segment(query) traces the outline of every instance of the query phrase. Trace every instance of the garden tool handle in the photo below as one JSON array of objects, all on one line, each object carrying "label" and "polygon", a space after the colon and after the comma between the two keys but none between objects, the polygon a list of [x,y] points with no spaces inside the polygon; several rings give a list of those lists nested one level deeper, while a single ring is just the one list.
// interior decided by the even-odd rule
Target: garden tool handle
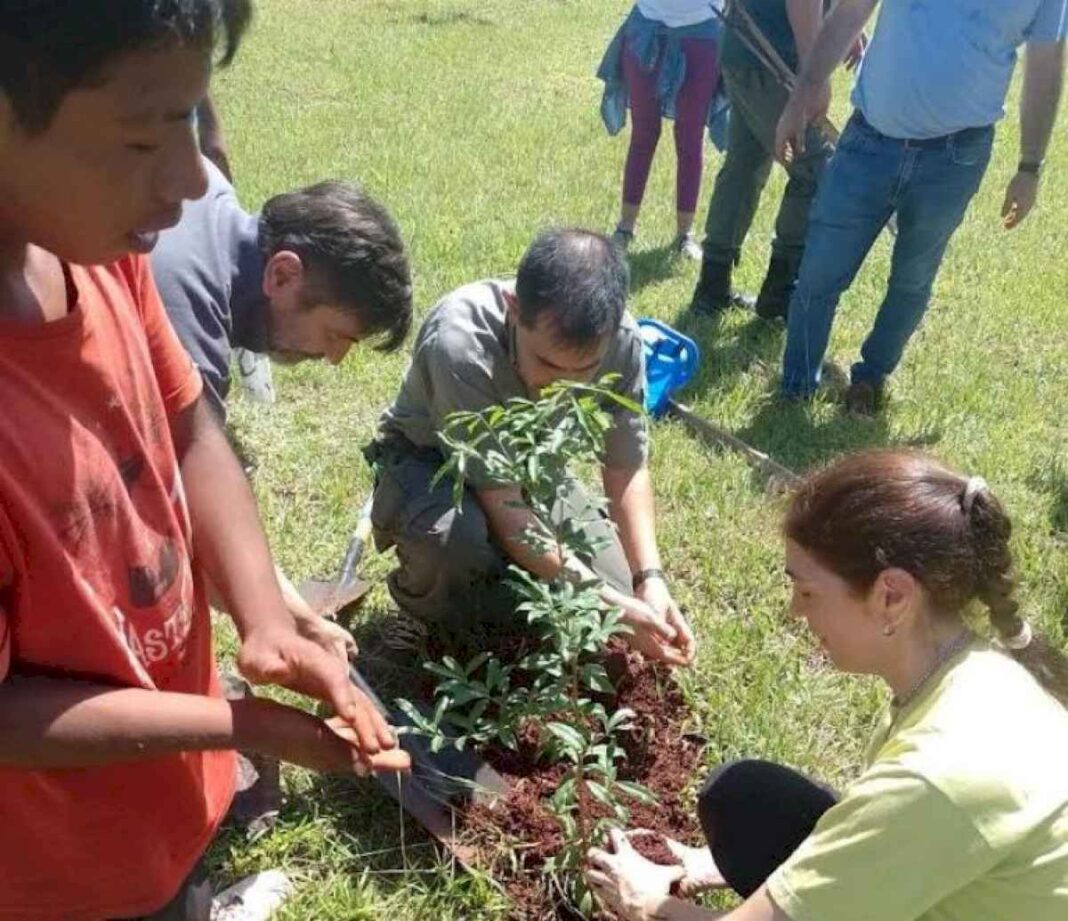
[{"label": "garden tool handle", "polygon": [[362,557],[372,530],[371,514],[373,503],[373,494],[367,500],[361,510],[359,519],[350,541],[338,579],[340,585],[346,585],[354,578],[356,569]]}]

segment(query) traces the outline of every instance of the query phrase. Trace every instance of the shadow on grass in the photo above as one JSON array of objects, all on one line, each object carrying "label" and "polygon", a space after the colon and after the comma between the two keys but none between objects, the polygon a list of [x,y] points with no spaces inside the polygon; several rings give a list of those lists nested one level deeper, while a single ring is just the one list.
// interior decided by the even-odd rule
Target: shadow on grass
[{"label": "shadow on grass", "polygon": [[870,419],[852,417],[839,407],[832,415],[818,418],[815,413],[815,407],[770,396],[746,427],[736,433],[740,438],[797,472],[801,473],[843,454],[868,449],[887,447],[926,449],[939,442],[943,436],[940,430],[922,431],[903,439],[892,437],[886,412]]},{"label": "shadow on grass", "polygon": [[701,350],[701,363],[695,376],[680,396],[685,403],[718,388],[728,386],[733,378],[740,376],[756,365],[770,366],[778,362],[782,347],[783,328],[781,324],[762,320],[753,314],[743,326],[729,330],[727,321],[731,314],[719,313],[710,315],[698,314],[688,309],[688,304],[675,317],[671,325],[695,341]]},{"label": "shadow on grass", "polygon": [[1038,491],[1051,493],[1052,498],[1049,513],[1049,520],[1052,530],[1061,534],[1068,535],[1068,466],[1053,458],[1048,461],[1030,475],[1027,480],[1028,486]]},{"label": "shadow on grass", "polygon": [[631,278],[631,292],[637,292],[646,287],[660,282],[674,275],[678,267],[679,257],[671,251],[671,246],[662,246],[637,252],[633,250],[628,251],[628,260]]},{"label": "shadow on grass", "polygon": [[451,9],[438,12],[423,12],[401,15],[391,19],[390,22],[396,24],[406,24],[436,27],[458,25],[491,26],[498,24],[494,20],[486,16],[463,9]]},{"label": "shadow on grass", "polygon": [[[379,875],[403,888],[405,871],[424,872],[443,865],[442,847],[414,820],[402,815],[397,804],[374,780],[336,775],[309,775],[288,786],[277,823],[272,830],[251,840],[244,831],[228,821],[219,831],[206,855],[208,872],[216,890],[229,885],[254,868],[243,865],[231,866],[232,856],[260,852],[253,863],[272,865],[277,862],[272,857],[277,848],[285,848],[287,861],[326,864],[337,870]],[[343,830],[343,847],[331,853],[322,853],[321,848],[333,836],[322,826],[332,826]]]},{"label": "shadow on grass", "polygon": [[[675,317],[672,325],[698,342],[703,354],[696,376],[679,395],[680,402],[689,404],[714,391],[729,389],[738,377],[754,372],[769,382],[769,391],[749,424],[732,434],[790,469],[800,473],[843,453],[877,447],[896,446],[924,449],[942,440],[940,430],[922,431],[905,438],[892,437],[888,419],[892,406],[873,419],[856,418],[847,414],[841,404],[849,384],[849,372],[832,361],[823,365],[821,391],[813,405],[780,399],[777,392],[780,360],[786,331],[781,322],[765,320],[751,314],[741,325],[731,322],[738,315],[735,311],[706,315],[683,309]],[[820,411],[819,402],[836,404],[830,414]],[[756,480],[762,483],[767,477],[757,475]],[[1064,513],[1068,517],[1068,499]]]},{"label": "shadow on grass", "polygon": [[322,812],[331,813],[341,819],[347,836],[352,838],[361,865],[360,870],[366,869],[392,876],[400,882],[402,874],[396,872],[401,869],[423,870],[441,866],[442,845],[414,819],[402,813],[399,805],[376,780],[334,775],[314,775],[308,786],[290,797],[283,812],[283,820],[288,815],[294,819]]}]

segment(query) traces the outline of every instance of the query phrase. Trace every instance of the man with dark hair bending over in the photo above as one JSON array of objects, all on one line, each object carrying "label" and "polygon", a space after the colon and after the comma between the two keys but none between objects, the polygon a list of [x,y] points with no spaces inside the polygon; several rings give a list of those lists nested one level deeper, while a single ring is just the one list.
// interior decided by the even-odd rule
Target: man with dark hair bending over
[{"label": "man with dark hair bending over", "polygon": [[354,342],[376,337],[378,350],[393,351],[405,341],[412,319],[410,268],[399,230],[387,211],[354,183],[326,181],[269,199],[259,215],[244,212],[229,181],[213,163],[203,160],[209,179],[208,194],[186,206],[180,224],[161,234],[152,254],[153,273],[166,309],[178,335],[204,377],[209,404],[224,419],[232,349],[267,352],[275,362],[289,364],[321,358],[338,365]]},{"label": "man with dark hair bending over", "polygon": [[[290,364],[319,358],[338,365],[355,342],[371,339],[382,352],[400,348],[412,324],[412,294],[409,263],[400,231],[387,211],[355,184],[331,180],[270,198],[259,215],[243,211],[232,185],[215,165],[205,158],[201,162],[208,177],[208,192],[203,198],[186,204],[180,224],[160,234],[151,255],[153,273],[166,310],[178,336],[204,378],[204,398],[220,419],[225,422],[232,350],[266,353],[276,362]],[[287,605],[305,636],[336,649],[343,659],[355,646],[347,631],[315,615],[280,569],[277,573]]]},{"label": "man with dark hair bending over", "polygon": [[[481,410],[517,397],[535,398],[543,388],[559,380],[590,381],[611,373],[619,375],[618,390],[640,405],[644,392],[643,346],[636,323],[625,311],[628,277],[624,256],[606,237],[582,230],[553,230],[538,236],[522,258],[515,281],[480,280],[448,295],[433,309],[418,334],[409,371],[395,402],[382,416],[377,439],[366,452],[376,471],[373,521],[378,548],[396,547],[400,566],[388,577],[391,595],[405,613],[421,623],[451,629],[514,615],[514,605],[500,583],[510,562],[546,579],[554,578],[563,568],[589,579],[591,570],[604,582],[603,599],[620,609],[633,630],[631,645],[652,659],[676,665],[690,665],[696,648],[693,634],[672,597],[663,572],[655,535],[653,490],[647,465],[647,435],[642,417],[619,407],[608,435],[601,478],[618,536],[591,561],[564,560],[551,553],[538,554],[518,539],[531,518],[516,487],[487,483],[473,472],[459,509],[454,506],[451,482],[432,482],[443,461],[441,434],[451,412]],[[562,506],[582,514],[590,503],[577,484]]]}]

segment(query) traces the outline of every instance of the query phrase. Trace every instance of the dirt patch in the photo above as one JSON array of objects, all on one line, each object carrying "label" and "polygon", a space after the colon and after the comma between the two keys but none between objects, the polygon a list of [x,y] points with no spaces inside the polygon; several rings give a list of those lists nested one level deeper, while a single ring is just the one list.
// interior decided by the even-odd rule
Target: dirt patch
[{"label": "dirt patch", "polygon": [[631,835],[630,842],[635,849],[643,856],[652,862],[662,866],[675,866],[680,864],[679,860],[667,845],[664,836],[656,832],[641,832]]},{"label": "dirt patch", "polygon": [[[703,842],[692,803],[684,795],[693,782],[700,755],[701,742],[683,733],[687,709],[681,693],[666,670],[645,663],[636,655],[616,646],[608,655],[606,665],[619,691],[612,708],[628,707],[637,713],[634,728],[622,739],[628,757],[620,763],[620,779],[640,783],[652,791],[659,801],[654,807],[628,800],[631,828],[644,828],[660,834],[635,836],[634,845],[651,860],[664,865],[678,863],[659,835],[696,845]],[[490,805],[474,805],[464,808],[459,819],[464,838],[475,846],[485,866],[504,887],[512,903],[511,919],[530,921],[578,917],[557,893],[549,891],[542,872],[546,860],[559,851],[562,839],[559,826],[547,803],[565,774],[565,766],[540,763],[536,758],[538,726],[525,727],[519,753],[493,747],[484,752],[487,761],[511,783],[510,793]]]}]

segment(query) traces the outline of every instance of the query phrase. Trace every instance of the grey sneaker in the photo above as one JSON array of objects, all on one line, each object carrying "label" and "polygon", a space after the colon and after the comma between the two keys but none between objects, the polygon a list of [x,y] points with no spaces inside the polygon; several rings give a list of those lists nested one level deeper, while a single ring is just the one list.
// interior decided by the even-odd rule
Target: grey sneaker
[{"label": "grey sneaker", "polygon": [[246,395],[255,402],[269,405],[275,403],[275,395],[271,365],[268,355],[252,352],[242,348],[236,348],[233,354],[233,360],[236,366],[237,376]]},{"label": "grey sneaker", "polygon": [[274,869],[255,874],[239,882],[218,894],[214,899],[211,910],[211,921],[268,921],[281,906],[292,891],[294,885],[282,871]]},{"label": "grey sneaker", "polygon": [[688,233],[679,236],[673,241],[671,249],[674,254],[693,261],[700,261],[704,255],[701,247],[696,241],[692,233]]}]

